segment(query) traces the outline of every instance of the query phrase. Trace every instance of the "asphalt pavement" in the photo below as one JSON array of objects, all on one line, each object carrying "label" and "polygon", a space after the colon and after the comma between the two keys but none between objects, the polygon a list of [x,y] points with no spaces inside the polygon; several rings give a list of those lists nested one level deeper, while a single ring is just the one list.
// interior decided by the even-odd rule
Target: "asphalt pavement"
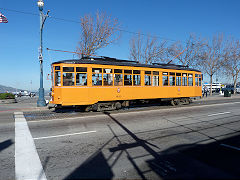
[{"label": "asphalt pavement", "polygon": [[[172,107],[168,105],[160,106],[155,105],[134,107],[118,111],[91,113],[78,112],[72,109],[61,112],[57,112],[43,108],[34,107],[35,99],[24,99],[20,102],[13,105],[5,106],[0,105],[0,179],[24,179],[34,177],[38,179],[240,179],[240,167],[238,166],[240,158],[240,110],[240,96],[225,97],[215,96],[193,101],[191,105]],[[29,168],[30,172],[25,170]]]}]

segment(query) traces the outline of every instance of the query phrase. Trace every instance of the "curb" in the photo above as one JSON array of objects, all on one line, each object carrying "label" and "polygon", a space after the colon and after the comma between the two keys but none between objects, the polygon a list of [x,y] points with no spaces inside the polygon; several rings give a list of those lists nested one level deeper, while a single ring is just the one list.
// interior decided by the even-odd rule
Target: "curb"
[{"label": "curb", "polygon": [[17,103],[16,99],[3,99],[5,100],[0,100],[0,104],[8,104]]}]

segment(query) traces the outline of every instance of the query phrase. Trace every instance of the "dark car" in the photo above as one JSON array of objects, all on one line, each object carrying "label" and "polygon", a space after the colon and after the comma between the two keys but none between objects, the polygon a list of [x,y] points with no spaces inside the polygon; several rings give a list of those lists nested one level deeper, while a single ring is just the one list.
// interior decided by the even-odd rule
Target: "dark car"
[{"label": "dark car", "polygon": [[234,85],[226,85],[226,87],[224,88],[222,88],[223,93],[226,89],[227,90],[230,91],[232,95],[233,93],[234,95]]}]

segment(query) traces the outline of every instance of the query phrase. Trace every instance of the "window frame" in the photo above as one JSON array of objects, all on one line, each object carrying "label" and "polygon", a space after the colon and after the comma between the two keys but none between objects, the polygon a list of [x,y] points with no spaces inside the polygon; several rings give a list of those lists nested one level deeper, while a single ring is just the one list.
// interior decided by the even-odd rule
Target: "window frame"
[{"label": "window frame", "polygon": [[[144,71],[144,86],[152,86],[152,71]],[[147,78],[148,79],[148,82],[151,82],[149,84],[146,84],[147,81],[146,80],[146,77],[149,77]],[[149,81],[150,80],[150,81]]]},{"label": "window frame", "polygon": [[[169,86],[169,73],[167,72],[162,72],[162,86]],[[167,84],[165,84],[165,79],[164,79],[166,76]]]},{"label": "window frame", "polygon": [[[111,68],[103,68],[103,69],[102,73],[103,71],[102,76],[102,85],[105,86],[113,86],[114,82],[113,77],[113,69]],[[104,80],[105,77],[103,76],[107,75],[107,79],[109,74],[111,78],[111,84],[108,83],[108,79],[107,80],[107,81]],[[111,70],[111,72],[109,73],[105,72],[105,70]],[[107,83],[105,83],[106,81]]]},{"label": "window frame", "polygon": [[[92,82],[92,86],[103,86],[103,68],[92,68],[91,78]],[[102,83],[100,84],[96,84],[98,83],[97,81],[95,85],[93,79],[93,78],[93,75],[101,75],[101,80],[98,81]],[[96,72],[96,70],[101,70],[98,72]],[[99,78],[98,76],[97,78]]]},{"label": "window frame", "polygon": [[[132,73],[133,71],[132,84],[134,86],[141,86],[141,70],[133,70]],[[139,80],[138,77],[135,81],[135,76],[139,77]],[[138,84],[135,84],[135,82],[138,82]]]},{"label": "window frame", "polygon": [[[62,69],[62,86],[68,87],[72,86],[70,87],[75,86],[76,86],[76,68],[71,66],[63,66]],[[73,82],[73,85],[65,85],[63,84],[68,82],[65,82],[67,79],[64,80],[64,75],[65,73],[67,77],[67,74],[73,74],[73,77],[71,78],[75,78],[70,82]],[[73,68],[73,71],[68,71],[70,70],[64,71],[64,68]]]},{"label": "window frame", "polygon": [[[61,66],[54,66],[53,70],[54,68],[54,87],[57,87],[62,86],[62,77]],[[59,72],[61,74],[57,77],[60,77],[60,82],[58,84],[60,85],[56,85],[56,72]],[[56,69],[56,67],[59,67],[59,69]]]}]

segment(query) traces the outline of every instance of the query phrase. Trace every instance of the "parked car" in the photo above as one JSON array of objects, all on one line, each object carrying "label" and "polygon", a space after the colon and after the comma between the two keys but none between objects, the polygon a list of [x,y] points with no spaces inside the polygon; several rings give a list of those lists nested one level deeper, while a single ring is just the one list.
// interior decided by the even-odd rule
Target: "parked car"
[{"label": "parked car", "polygon": [[19,97],[26,96],[33,97],[37,94],[33,92],[31,92],[24,90],[25,91],[14,92],[12,93],[16,96],[14,97]]},{"label": "parked car", "polygon": [[36,96],[36,93],[32,92],[30,92],[29,96],[32,97]]},{"label": "parked car", "polygon": [[[219,93],[222,85],[222,83],[212,83],[212,92],[214,92]],[[210,92],[211,84],[204,84],[203,87],[206,85],[208,89],[208,92]]]},{"label": "parked car", "polygon": [[240,93],[240,86],[237,86],[236,88],[236,92],[239,93]]},{"label": "parked car", "polygon": [[[230,91],[232,95],[234,92],[234,85],[226,85],[226,87],[221,90],[224,92],[226,90]],[[240,86],[236,86],[236,93],[240,93]]]}]

